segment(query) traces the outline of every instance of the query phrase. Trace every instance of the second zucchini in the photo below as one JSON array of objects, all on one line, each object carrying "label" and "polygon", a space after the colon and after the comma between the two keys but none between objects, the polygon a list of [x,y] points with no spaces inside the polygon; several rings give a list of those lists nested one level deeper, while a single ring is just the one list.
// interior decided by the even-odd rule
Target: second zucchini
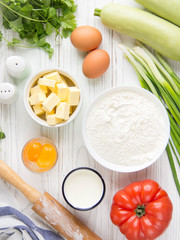
[{"label": "second zucchini", "polygon": [[149,10],[154,13],[166,19],[180,27],[180,1],[178,0],[134,0],[137,2],[142,5]]},{"label": "second zucchini", "polygon": [[180,28],[169,22],[161,18],[140,9],[130,7],[119,4],[112,3],[104,6],[102,10],[98,9],[95,9],[94,15],[100,17],[103,24],[108,27],[114,30],[127,35],[144,43],[148,45],[159,52],[165,56],[174,60],[180,61]]}]

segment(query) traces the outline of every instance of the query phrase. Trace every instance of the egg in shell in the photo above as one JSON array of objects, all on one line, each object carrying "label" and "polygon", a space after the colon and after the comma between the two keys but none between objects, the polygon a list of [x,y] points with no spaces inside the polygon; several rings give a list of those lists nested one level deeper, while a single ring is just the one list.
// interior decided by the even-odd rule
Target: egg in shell
[{"label": "egg in shell", "polygon": [[104,50],[100,49],[97,49],[91,52],[85,57],[82,68],[83,70],[84,75],[88,78],[92,78],[92,79],[100,77],[101,75],[105,73],[109,66],[110,62],[110,58],[108,53]]},{"label": "egg in shell", "polygon": [[95,49],[101,44],[102,40],[102,36],[99,30],[94,27],[90,26],[86,25],[88,26],[81,26],[77,28],[72,32],[71,37],[71,42],[76,49],[83,51],[90,51]]}]

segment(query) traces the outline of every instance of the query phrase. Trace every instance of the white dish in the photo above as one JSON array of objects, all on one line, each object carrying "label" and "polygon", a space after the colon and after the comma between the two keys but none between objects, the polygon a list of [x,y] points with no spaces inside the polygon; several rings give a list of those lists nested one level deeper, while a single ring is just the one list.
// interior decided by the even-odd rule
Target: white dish
[{"label": "white dish", "polygon": [[[120,87],[115,87],[107,90],[98,96],[92,103],[89,107],[86,114],[85,114],[83,122],[83,130],[82,128],[84,141],[87,148],[92,157],[99,163],[105,167],[112,170],[120,172],[132,172],[144,169],[154,163],[161,155],[164,151],[167,145],[169,139],[170,133],[170,124],[169,120],[168,115],[164,107],[158,98],[150,92],[140,87],[126,86],[118,86]],[[151,101],[156,104],[156,105],[159,109],[163,120],[164,121],[165,131],[164,137],[162,143],[159,148],[158,152],[155,157],[151,160],[139,165],[130,165],[130,166],[118,164],[108,161],[103,158],[98,154],[97,153],[90,143],[87,132],[87,120],[90,113],[92,109],[96,106],[97,106],[97,103],[106,97],[112,94],[119,92],[128,91],[126,90],[134,91],[137,93],[142,94],[148,98]]]},{"label": "white dish", "polygon": [[[81,89],[73,77],[68,73],[65,70],[57,68],[48,68],[37,73],[33,78],[28,81],[27,82],[24,91],[24,104],[27,111],[33,120],[40,124],[40,125],[52,128],[55,128],[63,126],[69,123],[76,117],[79,112],[82,105],[82,94]],[[47,122],[35,114],[29,102],[30,90],[37,80],[45,74],[52,72],[54,71],[58,71],[61,74],[69,79],[69,84],[72,84],[72,86],[77,86],[80,90],[80,100],[78,105],[73,113],[68,120],[62,123],[52,126],[48,125]]]}]

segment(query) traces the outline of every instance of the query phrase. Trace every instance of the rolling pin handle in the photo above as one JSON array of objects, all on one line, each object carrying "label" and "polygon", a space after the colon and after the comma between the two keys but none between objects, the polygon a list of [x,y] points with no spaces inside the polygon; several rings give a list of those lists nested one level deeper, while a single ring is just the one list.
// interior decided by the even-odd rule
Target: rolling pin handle
[{"label": "rolling pin handle", "polygon": [[20,191],[30,202],[34,204],[41,196],[42,194],[38,191],[26,183],[10,168],[6,163],[1,160],[0,161],[0,177],[6,181]]}]

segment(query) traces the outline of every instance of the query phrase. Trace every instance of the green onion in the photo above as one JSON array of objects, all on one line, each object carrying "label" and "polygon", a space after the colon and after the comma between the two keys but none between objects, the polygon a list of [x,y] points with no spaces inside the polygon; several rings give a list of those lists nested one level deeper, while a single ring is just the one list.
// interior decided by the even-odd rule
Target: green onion
[{"label": "green onion", "polygon": [[[152,71],[152,72],[161,85],[163,86],[165,90],[169,92],[173,97],[179,108],[180,108],[180,97],[177,95],[180,93],[180,89],[177,90],[179,90],[178,93],[176,93],[169,83],[166,80],[162,75],[156,66],[154,62],[150,56],[141,48],[139,47],[135,47],[134,49],[137,54],[146,62]],[[174,84],[177,88],[178,88],[176,84]]]},{"label": "green onion", "polygon": [[138,46],[134,47],[133,49],[123,44],[118,45],[124,51],[125,56],[128,60],[133,66],[137,74],[139,80],[142,87],[150,91],[159,98],[162,103],[167,111],[169,117],[171,129],[171,136],[168,144],[166,150],[168,157],[173,176],[179,195],[180,195],[180,185],[173,157],[177,160],[178,165],[180,166],[180,162],[179,158],[180,152],[180,79],[164,59],[158,52],[155,52],[155,57],[141,42],[137,42]]},{"label": "green onion", "polygon": [[168,144],[166,148],[166,150],[169,160],[172,171],[173,176],[178,192],[180,196],[180,185],[177,174],[173,158],[171,150],[169,144]]},{"label": "green onion", "polygon": [[[146,73],[144,69],[141,64],[140,65],[132,55],[133,50],[131,50],[130,54],[129,52],[125,45],[119,45],[120,48],[125,52],[126,52],[126,56],[131,63],[133,65],[137,72],[139,72],[139,73],[148,85],[154,94],[158,97],[159,97],[157,92],[156,91],[156,90],[153,85],[149,79],[146,75]],[[135,52],[134,53],[135,55]]]},{"label": "green onion", "polygon": [[158,52],[155,52],[155,54],[157,58],[159,61],[170,75],[171,77],[180,89],[180,79],[176,74],[166,62]]}]

